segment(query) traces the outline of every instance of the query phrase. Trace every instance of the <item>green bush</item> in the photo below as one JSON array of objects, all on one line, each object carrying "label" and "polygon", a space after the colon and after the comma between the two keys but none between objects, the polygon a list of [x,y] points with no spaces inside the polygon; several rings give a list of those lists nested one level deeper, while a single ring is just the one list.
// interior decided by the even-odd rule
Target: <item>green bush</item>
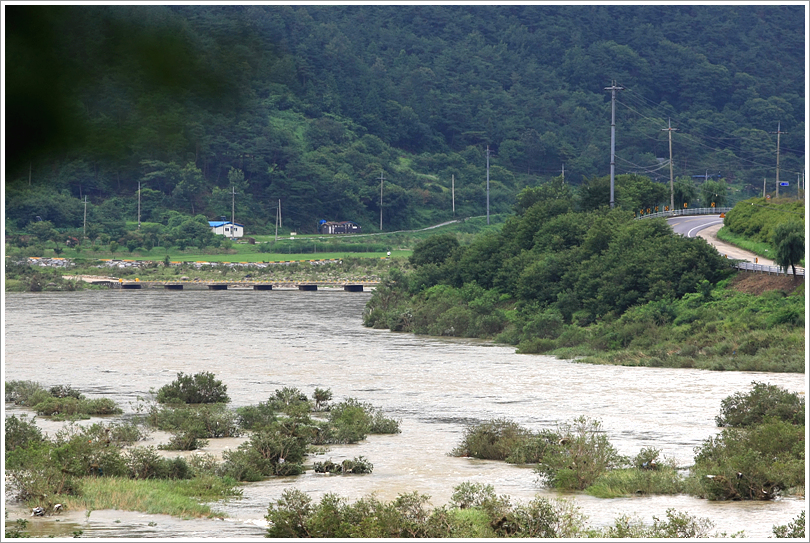
[{"label": "green bush", "polygon": [[450,455],[455,456],[494,460],[504,460],[511,455],[513,451],[527,440],[530,432],[514,422],[502,419],[493,419],[474,425],[467,426],[460,444],[454,448]]},{"label": "green bush", "polygon": [[352,398],[349,398],[332,406],[329,412],[328,426],[321,443],[332,443],[339,444],[356,443],[366,438],[371,428],[373,420],[373,415],[369,413],[369,406]]},{"label": "green bush", "polygon": [[275,390],[273,395],[269,398],[267,403],[269,407],[278,412],[282,412],[290,415],[294,412],[299,412],[304,406],[308,412],[311,408],[309,401],[306,395],[297,388],[289,387],[282,387],[284,388]]},{"label": "green bush", "polygon": [[805,532],[805,511],[802,511],[792,522],[786,525],[774,526],[773,531],[776,538],[794,538],[803,539],[806,537]]},{"label": "green bush", "polygon": [[329,460],[322,462],[315,462],[312,469],[317,473],[344,474],[368,474],[373,472],[373,464],[364,457],[360,456],[350,460],[345,460],[339,464]]},{"label": "green bush", "polygon": [[49,396],[32,407],[39,415],[48,416],[101,415],[119,414],[123,412],[113,400],[107,398],[87,399],[83,397],[79,399],[73,396],[59,397],[55,397]]},{"label": "green bush", "polygon": [[526,538],[539,538],[552,537],[573,538],[585,535],[584,518],[570,502],[563,500],[549,500],[539,497],[525,504],[511,505],[507,497],[495,497],[492,488],[468,483],[465,488],[457,487],[454,495],[458,499],[453,504],[432,509],[428,507],[429,496],[414,493],[401,494],[391,502],[382,502],[373,496],[362,498],[352,503],[333,494],[327,494],[317,504],[305,493],[297,489],[286,489],[278,500],[270,504],[266,518],[269,522],[267,537],[275,538],[302,537],[325,538],[465,538],[502,536]]},{"label": "green bush", "polygon": [[172,459],[161,457],[154,447],[136,447],[127,452],[126,462],[130,478],[139,479],[189,479],[193,477],[193,471],[184,458],[180,457]]},{"label": "green bush", "polygon": [[708,438],[696,451],[695,462],[689,482],[693,494],[713,500],[767,500],[774,499],[787,489],[805,485],[804,452],[804,425],[796,425],[769,417],[763,423],[748,427],[725,427],[719,436]]},{"label": "green bush", "polygon": [[227,394],[227,386],[215,378],[214,374],[207,372],[196,373],[192,376],[178,372],[177,377],[173,382],[160,388],[157,394],[157,402],[162,403],[183,403],[190,404],[213,403],[228,403],[230,399]]},{"label": "green bush", "polygon": [[591,532],[592,537],[606,538],[637,539],[662,538],[690,538],[727,537],[726,534],[710,534],[709,530],[714,526],[710,519],[694,517],[686,513],[680,513],[671,508],[666,510],[666,520],[662,520],[657,517],[653,517],[653,525],[649,526],[639,520],[633,520],[626,516],[618,517],[612,526],[599,530]]},{"label": "green bush", "polygon": [[146,417],[146,423],[158,429],[172,433],[172,437],[169,443],[160,447],[170,450],[194,450],[206,446],[208,438],[236,437],[240,436],[242,432],[239,426],[237,413],[227,408],[225,404],[217,403],[211,404],[160,406],[152,405]]},{"label": "green bush", "polygon": [[625,465],[629,461],[618,454],[603,432],[599,421],[585,417],[579,417],[571,422],[559,425],[558,432],[561,438],[556,447],[549,447],[535,470],[549,486],[567,490],[583,490],[594,483],[598,477],[608,470]]},{"label": "green bush", "polygon": [[255,430],[269,425],[277,420],[275,411],[269,403],[260,402],[257,406],[244,406],[236,409],[236,413],[238,417],[238,423],[241,428],[248,430]]},{"label": "green bush", "polygon": [[37,399],[41,401],[43,397],[42,394],[46,392],[42,386],[36,382],[25,380],[27,381],[10,381],[5,383],[5,401],[14,403],[16,405],[30,406],[35,404],[31,402],[35,394],[39,396]]},{"label": "green bush", "polygon": [[722,400],[721,405],[721,414],[716,417],[716,422],[719,427],[747,427],[762,423],[766,418],[771,417],[794,424],[805,424],[805,399],[797,393],[792,393],[778,386],[756,382],[752,382],[753,389],[747,393],[737,393]]},{"label": "green bush", "polygon": [[19,418],[13,415],[5,418],[5,425],[4,430],[5,440],[4,444],[6,453],[19,448],[26,448],[30,445],[42,442],[44,438],[40,429],[35,423],[35,418],[30,421],[24,415]]}]

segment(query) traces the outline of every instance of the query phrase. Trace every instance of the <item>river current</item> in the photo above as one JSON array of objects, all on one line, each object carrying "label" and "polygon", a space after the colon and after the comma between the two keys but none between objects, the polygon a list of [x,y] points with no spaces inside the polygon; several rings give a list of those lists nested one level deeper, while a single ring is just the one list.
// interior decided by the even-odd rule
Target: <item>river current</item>
[{"label": "river current", "polygon": [[[411,490],[430,495],[433,506],[448,502],[454,486],[467,480],[494,485],[496,493],[525,501],[539,495],[574,499],[592,526],[607,526],[621,515],[635,516],[649,524],[654,516],[664,519],[668,507],[712,520],[715,532],[745,531],[745,536],[758,539],[772,536],[772,526],[789,522],[805,508],[805,499],[784,498],[769,502],[712,502],[683,495],[600,499],[577,493],[562,495],[539,486],[532,469],[498,462],[449,457],[448,453],[459,443],[466,425],[495,418],[510,419],[532,430],[549,429],[582,415],[598,419],[618,452],[632,457],[645,447],[655,447],[682,466],[691,465],[696,445],[719,432],[714,421],[724,397],[749,390],[753,381],[775,384],[793,391],[806,391],[806,375],[587,365],[546,356],[514,354],[514,348],[480,341],[427,337],[363,328],[360,316],[370,293],[229,290],[203,291],[114,290],[51,294],[5,294],[4,380],[35,380],[44,385],[68,384],[90,397],[109,396],[131,414],[139,397],[172,381],[178,373],[212,372],[227,385],[233,408],[266,401],[276,388],[297,387],[310,396],[316,387],[332,389],[334,402],[351,397],[381,408],[387,416],[401,420],[402,434],[370,437],[358,445],[334,446],[323,456],[309,459],[339,461],[361,455],[373,462],[374,472],[366,476],[329,476],[312,472],[245,485],[243,498],[215,505],[230,516],[226,521],[172,519],[166,516],[112,511],[65,515],[63,525],[84,529],[83,537],[189,537],[238,538],[262,536],[267,506],[291,486],[303,490],[316,500],[329,491],[353,500],[373,493],[386,501]],[[212,440],[207,450],[214,452],[239,443]],[[58,424],[37,419],[50,434]],[[6,404],[7,415],[20,410]],[[48,531],[39,519],[34,528]]]}]

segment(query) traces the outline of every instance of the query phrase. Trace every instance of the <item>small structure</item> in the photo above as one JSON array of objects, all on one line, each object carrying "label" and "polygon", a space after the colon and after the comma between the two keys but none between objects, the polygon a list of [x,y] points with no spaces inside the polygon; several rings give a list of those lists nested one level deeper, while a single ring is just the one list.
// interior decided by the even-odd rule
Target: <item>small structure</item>
[{"label": "small structure", "polygon": [[352,221],[343,221],[337,222],[321,220],[319,224],[319,232],[322,234],[338,234],[357,233],[361,233],[361,226]]},{"label": "small structure", "polygon": [[233,223],[230,221],[221,220],[219,221],[209,221],[209,226],[214,234],[223,235],[231,239],[240,238],[244,235],[244,226],[237,223]]}]

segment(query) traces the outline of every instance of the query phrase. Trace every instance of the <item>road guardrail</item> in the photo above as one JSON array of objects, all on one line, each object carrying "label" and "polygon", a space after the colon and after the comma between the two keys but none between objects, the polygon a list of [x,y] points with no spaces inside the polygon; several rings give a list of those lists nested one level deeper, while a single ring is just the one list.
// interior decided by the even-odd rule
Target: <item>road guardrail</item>
[{"label": "road guardrail", "polygon": [[713,207],[708,208],[703,208],[681,209],[670,211],[648,213],[642,214],[636,217],[637,219],[656,218],[668,218],[680,216],[699,215],[710,215],[726,213],[733,209],[732,207]]}]

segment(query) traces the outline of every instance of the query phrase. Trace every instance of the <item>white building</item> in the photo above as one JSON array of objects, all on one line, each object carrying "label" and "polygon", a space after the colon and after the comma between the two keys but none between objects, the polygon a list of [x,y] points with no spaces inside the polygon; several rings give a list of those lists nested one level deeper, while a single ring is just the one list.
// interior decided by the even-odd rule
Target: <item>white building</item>
[{"label": "white building", "polygon": [[240,224],[229,221],[209,221],[209,225],[211,228],[213,233],[225,236],[232,239],[242,237],[244,234],[244,226]]}]

